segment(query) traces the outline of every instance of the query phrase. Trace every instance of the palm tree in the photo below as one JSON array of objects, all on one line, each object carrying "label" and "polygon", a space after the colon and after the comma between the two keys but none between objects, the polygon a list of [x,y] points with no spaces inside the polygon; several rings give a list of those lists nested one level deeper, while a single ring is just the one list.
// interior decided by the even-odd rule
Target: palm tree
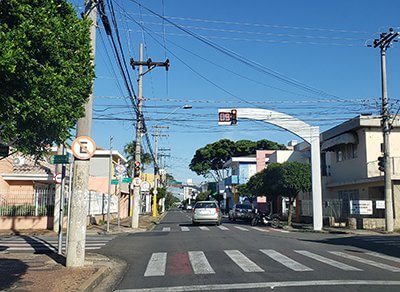
[{"label": "palm tree", "polygon": [[[128,174],[130,175],[132,174],[132,170],[134,166],[135,160],[136,145],[136,141],[135,140],[131,142],[130,142],[124,146],[124,153],[127,157],[128,161]],[[141,147],[141,167],[143,171],[145,169],[144,165],[150,165],[153,161],[152,155],[149,153],[145,153]]]}]

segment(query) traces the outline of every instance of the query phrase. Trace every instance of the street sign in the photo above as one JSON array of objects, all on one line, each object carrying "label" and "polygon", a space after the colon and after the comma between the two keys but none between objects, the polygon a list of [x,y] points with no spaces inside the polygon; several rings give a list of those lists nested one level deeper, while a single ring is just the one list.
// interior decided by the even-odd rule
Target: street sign
[{"label": "street sign", "polygon": [[121,176],[125,174],[126,172],[126,168],[125,166],[121,164],[117,164],[115,167],[115,171],[117,176]]},{"label": "street sign", "polygon": [[119,180],[117,179],[112,179],[111,182],[112,185],[118,185],[119,184]]},{"label": "street sign", "polygon": [[9,146],[2,144],[0,144],[0,157],[4,157],[9,155]]},{"label": "street sign", "polygon": [[132,182],[132,178],[127,177],[123,177],[125,178],[122,178],[122,183],[131,183]]},{"label": "street sign", "polygon": [[150,190],[150,186],[149,182],[145,181],[143,181],[140,186],[141,186],[141,191],[146,192],[148,192]]},{"label": "street sign", "polygon": [[54,175],[53,179],[56,184],[61,184],[62,182],[62,173],[58,173]]},{"label": "street sign", "polygon": [[73,141],[71,146],[71,150],[73,154],[77,159],[86,160],[90,159],[94,154],[96,150],[96,145],[94,141],[89,137],[85,136],[81,136],[79,137],[78,137]]},{"label": "street sign", "polygon": [[50,163],[53,164],[67,164],[71,163],[70,159],[70,155],[68,154],[64,155],[53,155],[50,159]]},{"label": "street sign", "polygon": [[142,182],[140,178],[139,177],[135,177],[132,181],[132,184],[135,186],[140,186],[141,182]]}]

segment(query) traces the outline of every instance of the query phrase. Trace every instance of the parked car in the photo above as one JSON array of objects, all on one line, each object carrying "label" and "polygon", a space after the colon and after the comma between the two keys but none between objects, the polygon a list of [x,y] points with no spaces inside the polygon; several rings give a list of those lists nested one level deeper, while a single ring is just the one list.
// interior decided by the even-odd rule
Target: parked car
[{"label": "parked car", "polygon": [[231,220],[235,221],[236,219],[247,220],[252,220],[253,216],[254,218],[254,213],[251,205],[245,204],[237,204],[233,206],[233,207],[229,212],[228,216],[229,220]]},{"label": "parked car", "polygon": [[220,209],[217,204],[213,201],[198,201],[194,206],[192,212],[192,224],[195,225],[202,223],[213,223],[217,225],[221,225],[221,219],[222,217]]}]

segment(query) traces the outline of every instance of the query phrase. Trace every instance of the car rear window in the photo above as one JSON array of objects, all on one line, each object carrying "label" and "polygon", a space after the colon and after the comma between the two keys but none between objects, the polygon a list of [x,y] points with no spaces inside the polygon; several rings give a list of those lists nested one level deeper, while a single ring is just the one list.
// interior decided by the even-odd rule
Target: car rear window
[{"label": "car rear window", "polygon": [[240,204],[235,206],[237,207],[235,208],[246,209],[252,209],[251,205]]},{"label": "car rear window", "polygon": [[216,207],[215,203],[209,202],[205,203],[196,203],[195,207],[196,209],[199,208],[216,208]]}]

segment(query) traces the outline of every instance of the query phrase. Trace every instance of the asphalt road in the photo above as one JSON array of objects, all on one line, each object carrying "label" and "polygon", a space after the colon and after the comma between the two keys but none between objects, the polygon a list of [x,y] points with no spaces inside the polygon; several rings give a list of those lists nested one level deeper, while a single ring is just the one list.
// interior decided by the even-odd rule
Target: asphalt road
[{"label": "asphalt road", "polygon": [[130,266],[117,287],[117,291],[264,291],[272,289],[282,291],[400,291],[400,236],[360,236],[305,232],[290,232],[280,229],[272,229],[265,226],[251,227],[248,223],[223,221],[221,226],[206,225],[202,226],[191,226],[191,212],[176,210],[168,213],[162,221],[153,231],[117,237],[99,251],[103,254],[124,259]]}]

